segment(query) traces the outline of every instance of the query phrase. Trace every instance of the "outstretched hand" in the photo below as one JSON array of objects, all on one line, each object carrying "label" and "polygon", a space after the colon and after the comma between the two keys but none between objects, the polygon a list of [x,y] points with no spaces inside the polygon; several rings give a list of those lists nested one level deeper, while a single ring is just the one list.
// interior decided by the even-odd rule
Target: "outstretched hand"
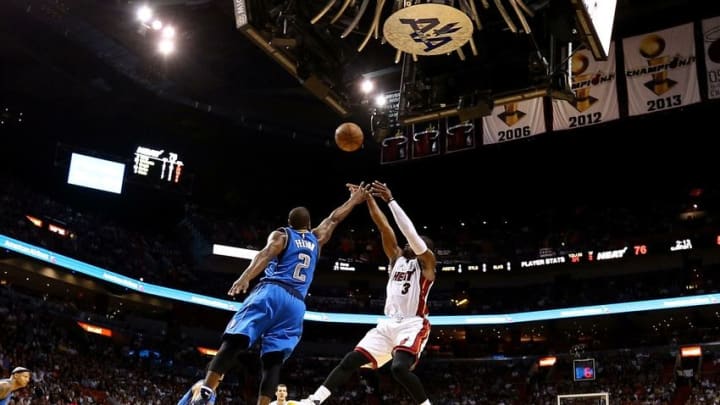
[{"label": "outstretched hand", "polygon": [[379,197],[383,199],[387,203],[393,199],[392,193],[385,183],[382,183],[376,180],[371,184],[370,190],[369,190],[372,196]]},{"label": "outstretched hand", "polygon": [[365,185],[364,181],[359,184],[346,183],[346,186],[351,193],[351,198],[357,195],[362,197],[362,201],[372,197],[370,194],[370,184]]}]

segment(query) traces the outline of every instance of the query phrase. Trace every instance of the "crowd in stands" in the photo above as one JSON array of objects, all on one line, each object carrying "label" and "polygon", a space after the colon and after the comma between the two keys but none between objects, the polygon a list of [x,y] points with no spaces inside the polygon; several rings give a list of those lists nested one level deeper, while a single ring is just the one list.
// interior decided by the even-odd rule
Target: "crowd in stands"
[{"label": "crowd in stands", "polygon": [[[201,214],[198,207],[190,208],[178,225],[165,232],[147,230],[116,222],[102,211],[78,210],[12,179],[0,177],[0,233],[43,247],[121,274],[152,283],[223,297],[236,275],[201,271],[196,268],[198,249],[209,255],[209,241],[256,249],[264,245],[264,238],[275,225],[264,219],[222,218],[217,215]],[[681,221],[676,218],[678,210],[674,204],[650,207],[641,215],[634,211],[598,212],[578,210],[570,214],[543,214],[558,230],[550,233],[550,226],[516,228],[510,225],[484,226],[478,217],[460,225],[431,225],[441,237],[434,236],[441,261],[453,256],[496,256],[501,250],[516,256],[548,248],[556,254],[589,246],[601,239],[610,247],[615,239],[627,243],[628,238],[642,234],[644,240],[674,232],[699,232],[714,225],[713,216],[705,212],[702,221]],[[484,288],[439,285],[432,291],[430,307],[434,314],[465,314],[504,313],[678,296],[718,291],[713,268],[704,271],[700,282],[692,281],[684,269],[629,276],[624,275],[597,279],[560,279],[534,285]],[[359,291],[343,286],[322,289],[314,286],[307,301],[309,308],[321,311],[380,313],[383,307],[383,284]],[[335,239],[323,253],[327,258],[346,257],[383,264],[384,260],[377,235],[369,231],[341,226]],[[29,216],[66,227],[72,235],[63,237],[33,224]],[[493,241],[493,247],[509,242],[510,247],[487,250],[485,241]],[[466,305],[456,305],[462,298],[469,298]]]},{"label": "crowd in stands", "polygon": [[720,381],[720,373],[718,373],[718,368],[717,364],[713,364],[712,373],[707,375],[702,375],[698,384],[696,384],[692,387],[690,395],[685,405],[713,405],[720,404],[720,390],[717,383]]},{"label": "crowd in stands", "polygon": [[[176,335],[134,330],[132,324],[120,323],[115,326],[130,338],[123,341],[86,334],[74,324],[75,319],[86,319],[93,308],[80,308],[72,301],[60,302],[14,293],[12,287],[3,287],[0,297],[0,316],[5,332],[0,337],[0,366],[6,375],[17,364],[34,368],[33,383],[14,404],[172,404],[190,383],[204,373],[199,367],[206,363],[191,343]],[[228,220],[191,209],[179,228],[187,232],[151,232],[118,222],[99,211],[76,209],[12,180],[0,177],[0,233],[151,283],[221,295],[235,276],[196,271],[198,245],[203,248],[202,239],[258,249],[275,224],[255,218]],[[598,381],[581,385],[573,383],[567,358],[548,371],[537,368],[533,359],[518,358],[502,361],[461,361],[428,353],[417,372],[428,384],[429,395],[437,405],[501,404],[506,405],[555,404],[557,393],[606,391],[626,405],[669,404],[676,392],[673,377],[673,356],[653,352],[611,353],[598,354]],[[434,314],[481,313],[502,313],[716,292],[715,267],[706,265],[702,277],[693,279],[684,269],[581,280],[560,280],[527,286],[433,290],[430,305]],[[673,221],[670,209],[663,218],[622,224],[603,222],[603,216],[593,217],[598,230],[591,239],[572,231],[549,232],[498,226],[476,233],[482,221],[444,228],[437,240],[442,257],[476,255],[523,254],[552,246],[556,251],[595,242],[599,234],[608,243],[648,230],[658,232],[688,231],[699,232],[715,223],[709,218],[698,223]],[[328,403],[409,404],[405,392],[394,383],[387,369],[376,372],[364,371]],[[314,292],[307,300],[309,309],[377,313],[382,312],[382,288],[358,290],[336,287]],[[340,358],[296,355],[289,361],[282,376],[294,397],[304,397],[320,383]],[[377,234],[344,228],[325,254],[331,256],[354,256],[360,261],[382,261]],[[219,403],[254,404],[257,387],[257,359],[249,357],[247,371],[224,381]],[[687,403],[714,403],[716,377],[714,370],[706,369],[691,386]],[[73,234],[62,237],[33,224],[28,215],[66,227]],[[456,305],[459,294],[470,299],[467,306]],[[490,250],[484,240],[494,240]],[[702,341],[712,340],[712,336],[703,336]],[[508,247],[497,247],[508,240]],[[556,224],[573,222],[558,220]]]},{"label": "crowd in stands", "polygon": [[[55,405],[66,404],[174,404],[192,380],[199,378],[205,361],[196,350],[169,351],[164,348],[177,346],[167,341],[176,338],[155,330],[141,338],[131,330],[117,330],[119,334],[111,338],[86,333],[74,323],[80,314],[72,303],[49,300],[16,291],[9,285],[0,288],[0,318],[4,331],[0,336],[0,371],[5,375],[18,364],[33,369],[32,384],[18,393],[12,405],[27,404]],[[609,392],[612,404],[629,405],[669,405],[678,393],[677,347],[664,346],[573,354],[596,359],[597,380],[585,382],[573,382],[570,356],[560,357],[553,367],[538,367],[537,357],[494,359],[451,359],[423,358],[415,372],[425,381],[429,396],[436,405],[555,405],[559,394]],[[328,405],[353,403],[360,404],[411,404],[406,392],[394,382],[387,367],[379,370],[362,370],[339,392],[327,401]],[[285,365],[281,381],[289,386],[290,398],[301,398],[312,392],[338,362],[340,357],[305,356],[297,352]],[[250,353],[244,360],[245,369],[232,371],[221,387],[218,404],[254,404],[259,372],[256,353]],[[690,393],[687,404],[713,404],[718,395],[715,387],[720,369],[714,360],[713,349],[704,351],[705,366],[697,368],[688,386]],[[571,405],[598,403],[575,400],[566,403]]]}]

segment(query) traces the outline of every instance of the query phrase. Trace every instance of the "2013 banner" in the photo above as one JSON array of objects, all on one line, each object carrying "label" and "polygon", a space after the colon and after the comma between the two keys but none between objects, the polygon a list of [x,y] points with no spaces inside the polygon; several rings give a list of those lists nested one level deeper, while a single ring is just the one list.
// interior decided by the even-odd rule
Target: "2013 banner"
[{"label": "2013 banner", "polygon": [[697,77],[697,62],[692,22],[668,29],[623,39],[629,115],[634,116],[680,107],[700,102],[699,87]]}]

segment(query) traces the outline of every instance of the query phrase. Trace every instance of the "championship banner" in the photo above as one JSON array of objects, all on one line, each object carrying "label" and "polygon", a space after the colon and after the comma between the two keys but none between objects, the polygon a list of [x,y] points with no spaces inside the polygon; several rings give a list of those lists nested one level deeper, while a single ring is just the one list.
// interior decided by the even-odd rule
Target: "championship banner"
[{"label": "championship banner", "polygon": [[394,136],[385,138],[381,142],[381,164],[395,163],[408,160],[408,151],[409,141],[404,132],[399,130]]},{"label": "championship banner", "polygon": [[629,110],[629,115],[633,116],[680,107],[699,102],[700,100],[693,30],[693,23],[687,24],[643,35],[623,39]]},{"label": "championship banner", "polygon": [[491,115],[483,118],[484,131],[483,136],[484,144],[492,144],[515,140],[532,136],[542,133],[546,131],[544,119],[543,98],[539,97],[534,99],[500,105],[494,107]]},{"label": "championship banner", "polygon": [[445,123],[445,153],[452,153],[467,150],[474,149],[476,142],[476,122],[473,120],[461,121],[456,117],[447,117]]},{"label": "championship banner", "polygon": [[411,126],[412,130],[412,157],[413,159],[440,155],[440,121],[433,121],[433,122],[421,124],[414,124]]},{"label": "championship banner", "polygon": [[611,43],[606,61],[596,61],[590,50],[580,50],[573,54],[571,61],[572,82],[571,86],[575,97],[573,102],[553,99],[553,130],[567,130],[619,119],[619,112],[617,96],[615,57],[615,45]]},{"label": "championship banner", "polygon": [[713,18],[702,20],[702,31],[704,44],[708,89],[707,88],[708,99],[715,99],[720,98],[720,17]]}]

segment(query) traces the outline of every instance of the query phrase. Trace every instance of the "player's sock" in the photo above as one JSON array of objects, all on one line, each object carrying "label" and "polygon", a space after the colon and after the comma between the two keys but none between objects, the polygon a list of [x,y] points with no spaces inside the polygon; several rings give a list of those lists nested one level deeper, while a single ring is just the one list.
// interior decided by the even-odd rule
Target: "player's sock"
[{"label": "player's sock", "polygon": [[[203,385],[203,380],[200,380],[191,386],[189,390],[185,394],[179,401],[177,405],[190,405],[198,403],[197,401],[202,401],[199,403],[214,403],[215,399],[213,390],[209,387]],[[199,391],[198,400],[192,401],[196,391]]]},{"label": "player's sock", "polygon": [[207,386],[202,385],[199,390],[199,394],[197,399],[190,401],[190,405],[213,405],[216,400],[216,395],[213,389]]},{"label": "player's sock", "polygon": [[320,401],[320,403],[324,402],[329,396],[330,398],[331,392],[323,385],[321,385],[311,397],[311,399]]},{"label": "player's sock", "polygon": [[425,400],[424,402],[419,405],[431,405],[430,401],[429,400]]}]

